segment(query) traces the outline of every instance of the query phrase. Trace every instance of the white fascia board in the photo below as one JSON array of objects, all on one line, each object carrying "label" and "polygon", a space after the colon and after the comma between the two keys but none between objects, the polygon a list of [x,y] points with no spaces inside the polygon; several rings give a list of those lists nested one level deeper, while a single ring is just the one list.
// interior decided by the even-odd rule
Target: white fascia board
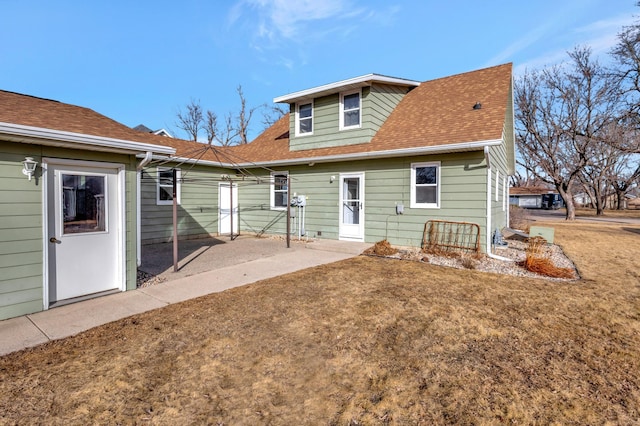
[{"label": "white fascia board", "polygon": [[6,136],[9,140],[26,143],[73,148],[87,149],[97,151],[120,152],[151,152],[162,154],[171,155],[175,153],[175,148],[151,144],[83,134],[44,128],[0,122],[0,136]]},{"label": "white fascia board", "polygon": [[306,99],[336,92],[348,89],[355,89],[359,87],[363,87],[368,85],[372,82],[377,82],[398,85],[417,87],[421,82],[376,74],[365,75],[324,85],[300,91],[274,98],[273,103],[291,103],[302,99]]},{"label": "white fascia board", "polygon": [[177,157],[171,159],[177,162],[192,163],[202,165],[223,167],[224,168],[239,168],[293,165],[312,163],[321,163],[386,158],[423,155],[428,155],[457,152],[484,150],[485,147],[500,145],[503,141],[499,139],[495,140],[491,140],[444,145],[429,147],[421,147],[392,150],[325,156],[312,157],[284,160],[267,161],[261,162],[227,163],[205,160],[199,160]]}]

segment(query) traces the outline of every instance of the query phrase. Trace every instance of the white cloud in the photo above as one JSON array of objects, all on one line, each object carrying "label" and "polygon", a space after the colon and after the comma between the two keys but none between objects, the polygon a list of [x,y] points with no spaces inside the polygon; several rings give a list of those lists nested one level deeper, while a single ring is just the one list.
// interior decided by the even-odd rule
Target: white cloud
[{"label": "white cloud", "polygon": [[620,16],[594,22],[588,25],[576,29],[575,32],[580,38],[585,36],[589,37],[581,44],[586,45],[591,47],[594,55],[599,55],[608,52],[617,44],[618,40],[617,36],[624,26],[628,26],[634,23],[636,17],[625,14]]},{"label": "white cloud", "polygon": [[[625,15],[595,21],[587,25],[575,28],[566,32],[564,38],[565,42],[561,47],[557,47],[542,54],[531,58],[517,64],[514,70],[515,75],[523,74],[525,70],[538,69],[568,61],[568,52],[579,46],[586,46],[590,48],[594,58],[601,58],[609,52],[618,41],[617,36],[623,27],[630,25],[635,21],[635,16]],[[548,25],[543,25],[534,30],[521,39],[512,44],[490,60],[490,64],[500,63],[506,60],[513,60],[514,56],[534,44],[544,36],[548,35]]]},{"label": "white cloud", "polygon": [[347,34],[357,30],[360,22],[376,22],[381,25],[390,25],[399,8],[395,6],[389,6],[384,12],[357,5],[357,0],[241,0],[230,9],[227,18],[227,24],[232,27],[242,23],[243,28],[252,31],[254,39],[252,43],[254,48],[280,45],[281,42],[293,41],[300,44],[310,41],[319,40],[338,34]]}]

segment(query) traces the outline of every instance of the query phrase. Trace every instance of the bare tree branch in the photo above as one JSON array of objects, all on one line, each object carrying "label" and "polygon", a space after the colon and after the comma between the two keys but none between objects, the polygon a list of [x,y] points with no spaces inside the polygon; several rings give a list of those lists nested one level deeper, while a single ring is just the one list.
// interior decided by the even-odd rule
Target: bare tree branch
[{"label": "bare tree branch", "polygon": [[191,99],[190,103],[186,107],[186,111],[178,110],[177,117],[178,121],[175,125],[187,133],[190,140],[197,141],[200,131],[203,126],[203,115],[199,100]]}]

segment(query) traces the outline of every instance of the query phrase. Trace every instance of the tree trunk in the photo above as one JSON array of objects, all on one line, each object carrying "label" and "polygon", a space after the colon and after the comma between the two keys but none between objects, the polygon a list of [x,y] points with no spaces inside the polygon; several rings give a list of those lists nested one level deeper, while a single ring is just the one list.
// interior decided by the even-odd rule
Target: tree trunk
[{"label": "tree trunk", "polygon": [[616,196],[617,206],[617,210],[623,210],[624,208],[623,203],[624,195],[624,191],[616,190]]},{"label": "tree trunk", "polygon": [[566,207],[566,215],[565,219],[569,221],[570,219],[571,221],[575,220],[575,203],[572,192],[564,189],[563,185],[556,185],[556,188],[563,199],[564,199]]}]

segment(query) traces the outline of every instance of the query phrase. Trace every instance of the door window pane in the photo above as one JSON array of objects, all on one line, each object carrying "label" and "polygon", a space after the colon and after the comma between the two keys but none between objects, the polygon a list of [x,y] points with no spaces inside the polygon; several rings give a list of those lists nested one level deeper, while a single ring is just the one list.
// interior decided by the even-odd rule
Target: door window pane
[{"label": "door window pane", "polygon": [[348,200],[359,200],[359,178],[344,178],[344,198]]},{"label": "door window pane", "polygon": [[350,224],[355,225],[359,224],[359,220],[360,210],[359,208],[360,204],[359,202],[351,201],[345,201],[343,204],[343,224]]},{"label": "door window pane", "polygon": [[105,176],[78,175],[62,174],[62,184],[63,234],[70,234],[96,232],[102,232],[106,231],[105,208]]}]

